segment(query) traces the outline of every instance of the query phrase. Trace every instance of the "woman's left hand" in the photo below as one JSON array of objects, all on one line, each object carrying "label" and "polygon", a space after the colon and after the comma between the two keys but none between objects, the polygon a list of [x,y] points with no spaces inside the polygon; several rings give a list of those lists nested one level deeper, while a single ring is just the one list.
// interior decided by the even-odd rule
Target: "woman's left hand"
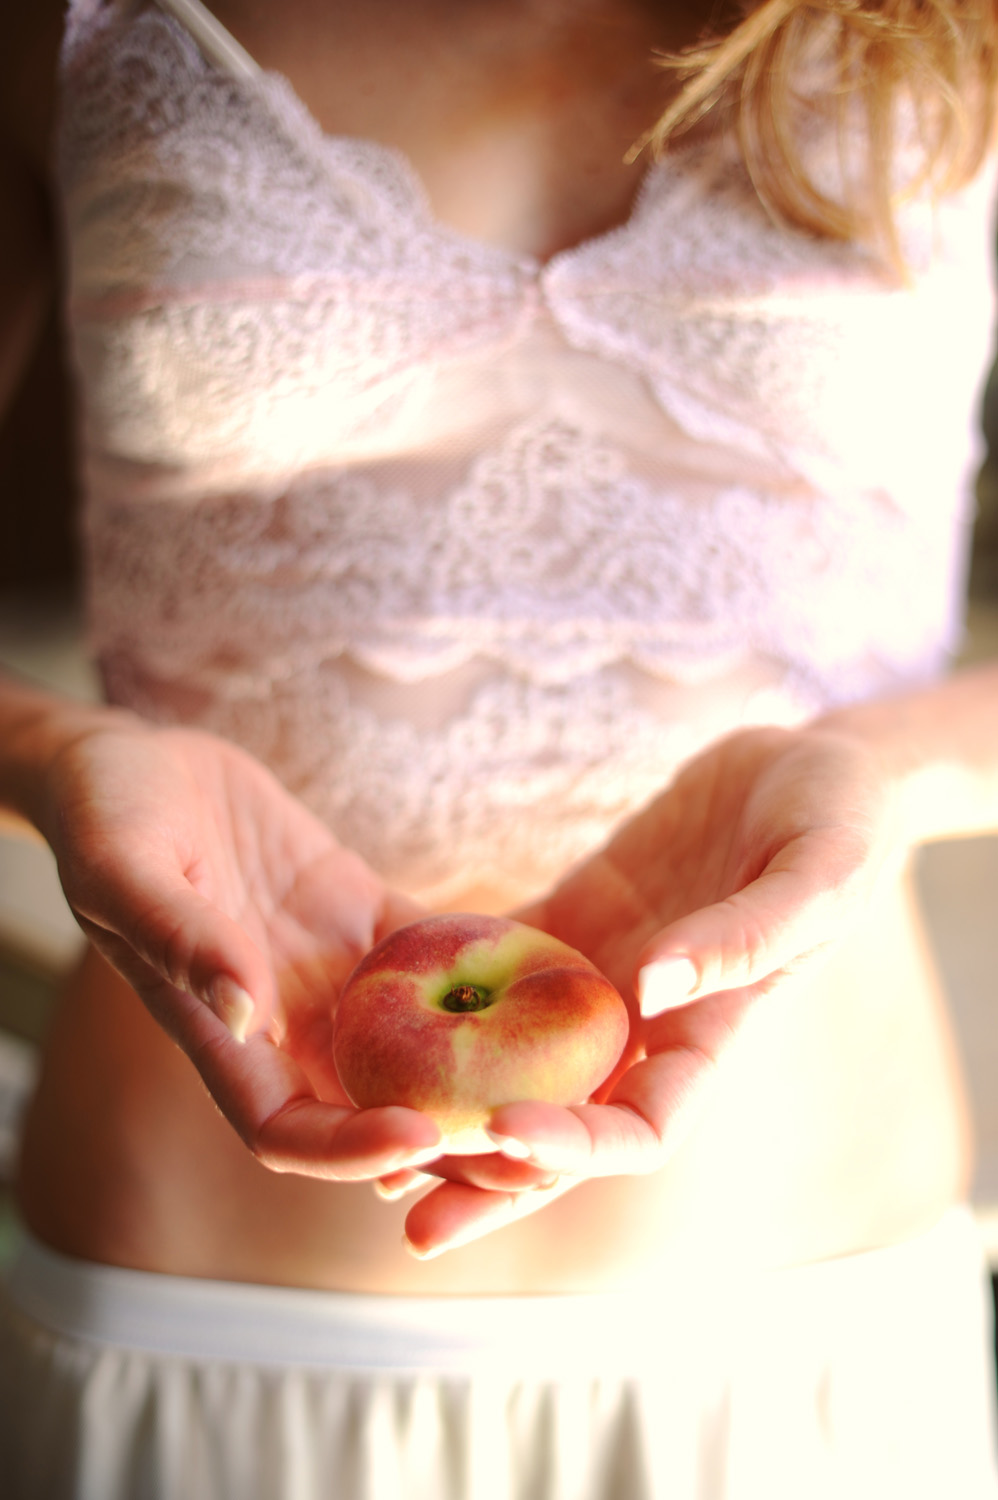
[{"label": "woman's left hand", "polygon": [[[449,1179],[421,1198],[408,1215],[406,1234],[416,1255],[436,1255],[535,1211],[585,1177],[652,1172],[668,1160],[688,1129],[750,1004],[786,984],[821,957],[861,914],[885,867],[896,867],[905,850],[892,777],[873,750],[858,737],[817,726],[797,731],[762,729],[737,732],[692,760],[669,788],[626,825],[612,840],[541,901],[515,915],[582,950],[616,984],[632,1007],[632,1037],[623,1063],[598,1101],[567,1109],[535,1101],[512,1104],[494,1111],[489,1128],[511,1144],[493,1156],[445,1159],[430,1170]],[[388,1184],[401,1191],[408,1183],[404,1175]]]}]

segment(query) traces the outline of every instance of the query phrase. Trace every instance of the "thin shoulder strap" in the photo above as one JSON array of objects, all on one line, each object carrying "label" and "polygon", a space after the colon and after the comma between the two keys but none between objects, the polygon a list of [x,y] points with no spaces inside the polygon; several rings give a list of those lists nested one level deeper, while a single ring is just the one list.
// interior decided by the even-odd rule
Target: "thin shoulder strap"
[{"label": "thin shoulder strap", "polygon": [[262,72],[255,60],[199,0],[155,0],[156,4],[181,24],[190,34],[208,60],[233,75],[241,77],[256,77]]}]

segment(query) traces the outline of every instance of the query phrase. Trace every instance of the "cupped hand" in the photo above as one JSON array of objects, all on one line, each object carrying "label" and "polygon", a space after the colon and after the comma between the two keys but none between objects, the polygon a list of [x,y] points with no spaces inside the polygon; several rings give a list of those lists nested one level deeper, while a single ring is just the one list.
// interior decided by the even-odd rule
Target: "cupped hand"
[{"label": "cupped hand", "polygon": [[109,713],[61,749],[48,770],[43,828],[54,850],[66,896],[83,931],[137,991],[157,1020],[190,1057],[219,1107],[260,1160],[272,1168],[338,1179],[371,1177],[433,1157],[440,1132],[429,1118],[406,1108],[358,1111],[348,1104],[331,1063],[332,1004],[349,971],[372,944],[396,926],[421,914],[412,902],[388,890],[360,858],[339,846],[329,832],[258,763],[234,746],[203,732],[150,727],[128,715]]},{"label": "cupped hand", "polygon": [[[797,731],[766,729],[740,731],[693,759],[666,790],[545,898],[515,915],[582,950],[617,986],[632,1007],[632,1037],[623,1061],[596,1101],[568,1109],[529,1100],[499,1108],[489,1122],[506,1155],[445,1163],[450,1180],[420,1199],[407,1218],[407,1234],[416,1254],[435,1254],[532,1213],[584,1177],[646,1173],[664,1164],[687,1132],[750,1005],[820,960],[858,919],[887,867],[896,867],[904,852],[891,777],[872,748],[857,738],[817,726]],[[515,1162],[519,1175],[512,1189],[507,1174]]]}]

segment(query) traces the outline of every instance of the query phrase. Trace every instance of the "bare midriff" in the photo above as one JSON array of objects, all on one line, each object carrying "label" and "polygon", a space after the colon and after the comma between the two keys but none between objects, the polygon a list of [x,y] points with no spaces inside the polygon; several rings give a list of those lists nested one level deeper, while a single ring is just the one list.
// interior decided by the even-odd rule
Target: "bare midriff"
[{"label": "bare midriff", "polygon": [[112,1264],[200,1277],[394,1294],[507,1294],[614,1289],[643,1278],[721,1263],[778,1267],[896,1242],[928,1226],[966,1192],[970,1162],[969,1132],[953,1044],[910,890],[905,881],[882,894],[856,933],[819,970],[758,1005],[731,1051],[693,1131],[669,1163],[650,1176],[582,1182],[535,1216],[430,1262],[416,1262],[401,1244],[407,1203],[384,1203],[368,1183],[345,1185],[273,1173],[258,1163],[215,1109],[192,1066],[155,1024],[128,986],[91,951],[69,986],[53,1025],[40,1087],[27,1125],[19,1195],[26,1222],[45,1242],[69,1254]]}]

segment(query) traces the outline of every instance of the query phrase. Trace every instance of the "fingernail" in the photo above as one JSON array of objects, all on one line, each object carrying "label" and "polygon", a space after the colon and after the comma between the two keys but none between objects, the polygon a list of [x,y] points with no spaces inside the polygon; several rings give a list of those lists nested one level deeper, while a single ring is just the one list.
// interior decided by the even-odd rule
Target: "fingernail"
[{"label": "fingernail", "polygon": [[373,1186],[376,1195],[384,1201],[393,1202],[419,1189],[434,1180],[429,1174],[414,1172],[409,1180],[403,1184],[395,1185],[388,1185],[379,1180],[375,1181]]},{"label": "fingernail", "polygon": [[211,1008],[236,1040],[241,1043],[245,1042],[255,1009],[253,1000],[247,991],[225,975],[216,980],[212,986],[209,1003]]},{"label": "fingernail", "polygon": [[680,957],[653,962],[641,969],[638,978],[638,990],[639,1006],[642,1016],[651,1017],[671,1008],[679,1006],[689,1000],[698,983],[699,977],[696,967],[688,958]]},{"label": "fingernail", "polygon": [[534,1185],[532,1191],[539,1192],[546,1191],[554,1188],[560,1182],[562,1174],[558,1172],[548,1173]]},{"label": "fingernail", "polygon": [[445,1253],[449,1246],[438,1246],[425,1250],[420,1250],[415,1247],[405,1234],[402,1238],[403,1248],[413,1257],[421,1261],[431,1260]]},{"label": "fingernail", "polygon": [[532,1147],[513,1137],[505,1136],[486,1128],[486,1134],[500,1153],[509,1158],[520,1161],[528,1159],[532,1153]]}]

